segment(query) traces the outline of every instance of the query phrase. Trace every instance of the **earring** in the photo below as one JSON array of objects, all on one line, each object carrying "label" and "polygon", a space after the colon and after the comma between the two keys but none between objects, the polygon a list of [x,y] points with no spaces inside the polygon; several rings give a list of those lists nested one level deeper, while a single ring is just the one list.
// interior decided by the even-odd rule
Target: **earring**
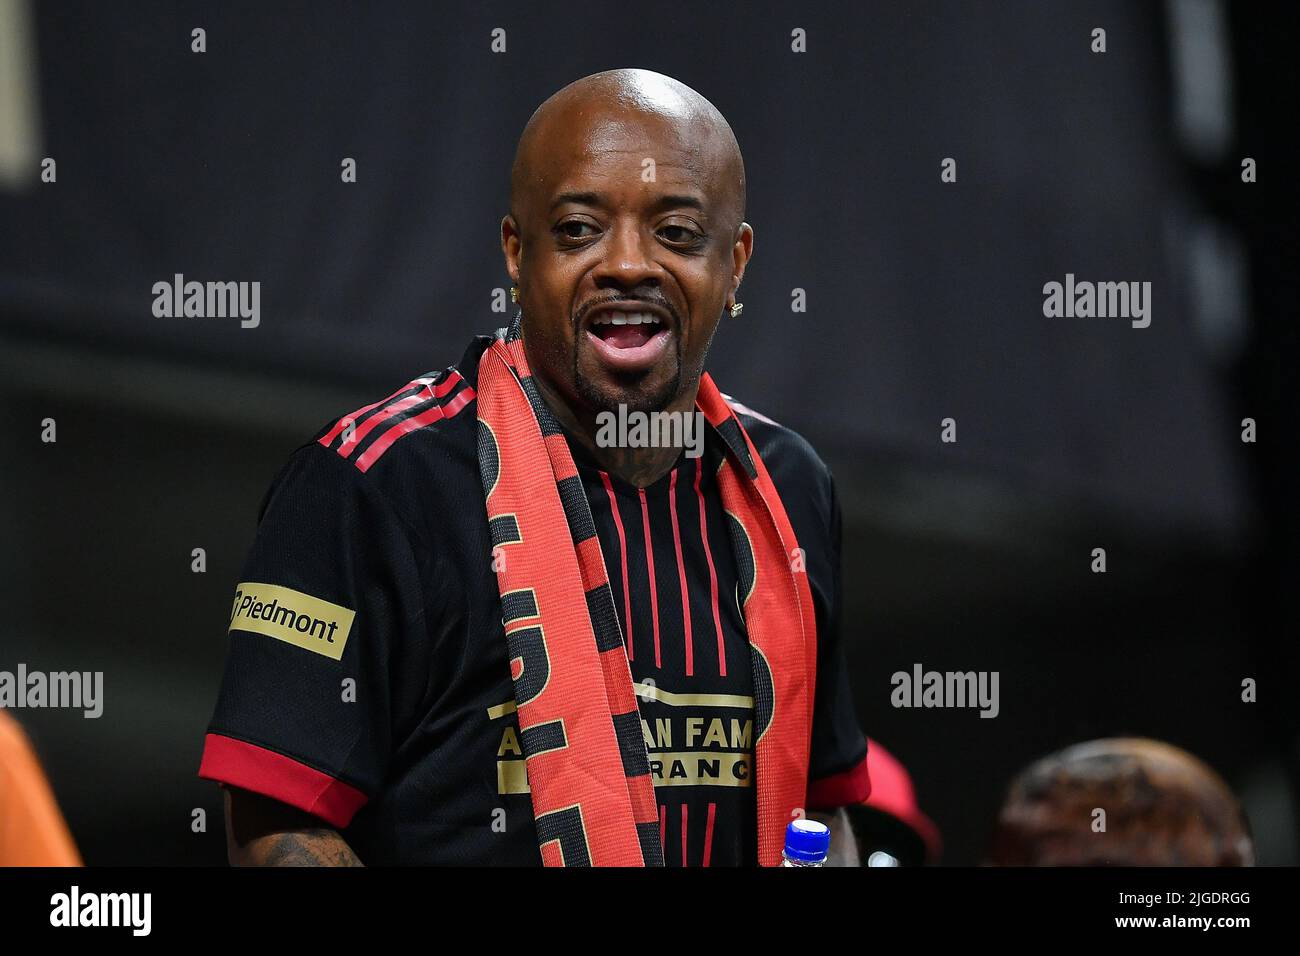
[{"label": "earring", "polygon": [[519,299],[519,290],[517,286],[512,285],[510,289],[510,295],[512,303],[518,303]]},{"label": "earring", "polygon": [[730,307],[729,311],[732,318],[736,318],[740,316],[743,310],[743,304],[737,301]]}]

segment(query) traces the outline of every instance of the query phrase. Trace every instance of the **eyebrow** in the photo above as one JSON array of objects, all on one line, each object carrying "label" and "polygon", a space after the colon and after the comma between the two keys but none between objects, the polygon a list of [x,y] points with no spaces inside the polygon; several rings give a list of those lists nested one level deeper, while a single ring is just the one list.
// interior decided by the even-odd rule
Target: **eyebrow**
[{"label": "eyebrow", "polygon": [[[551,211],[562,204],[569,203],[602,207],[607,205],[607,198],[604,194],[593,192],[565,192],[556,196],[550,207]],[[652,204],[652,209],[658,209],[676,207],[689,207],[704,212],[704,202],[696,196],[685,194],[667,194],[659,197]]]}]

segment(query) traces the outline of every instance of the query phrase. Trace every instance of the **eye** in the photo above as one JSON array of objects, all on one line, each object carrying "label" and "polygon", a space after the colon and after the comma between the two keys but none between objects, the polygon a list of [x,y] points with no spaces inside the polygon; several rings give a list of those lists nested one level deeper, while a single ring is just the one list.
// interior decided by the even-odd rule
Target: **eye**
[{"label": "eye", "polygon": [[[569,240],[578,240],[588,238],[598,230],[592,223],[581,220],[566,220],[554,227],[554,232],[563,238]],[[585,233],[581,230],[591,230]]]},{"label": "eye", "polygon": [[666,224],[659,229],[658,234],[669,244],[677,246],[689,246],[698,243],[702,238],[701,234],[687,226],[679,224]]}]

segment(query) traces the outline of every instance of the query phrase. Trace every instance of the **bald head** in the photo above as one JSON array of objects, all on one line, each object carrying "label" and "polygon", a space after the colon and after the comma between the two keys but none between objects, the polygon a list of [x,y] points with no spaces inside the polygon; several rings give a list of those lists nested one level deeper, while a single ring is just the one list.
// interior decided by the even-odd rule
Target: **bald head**
[{"label": "bald head", "polygon": [[[521,135],[512,169],[510,212],[501,223],[502,250],[520,308],[520,327],[529,362],[542,395],[573,434],[583,436],[599,459],[595,421],[599,413],[621,407],[641,411],[686,411],[693,407],[709,349],[724,310],[731,311],[753,249],[753,229],[743,221],[745,202],[744,168],[734,134],[717,109],[698,93],[673,78],[644,70],[624,69],[587,76],[559,90],[536,110]],[[657,448],[606,463],[631,482],[667,471],[674,448]]]},{"label": "bald head", "polygon": [[[1043,758],[1020,773],[1012,783],[1000,813],[989,861],[1001,865],[1251,865],[1253,848],[1247,822],[1230,788],[1211,768],[1190,753],[1163,742],[1144,738],[1113,738],[1085,742]],[[1098,828],[1098,810],[1105,810],[1105,829]]]},{"label": "bald head", "polygon": [[548,98],[536,109],[520,136],[511,171],[510,212],[519,221],[528,214],[537,195],[547,187],[548,160],[614,145],[635,125],[641,126],[644,157],[658,161],[661,145],[686,152],[693,157],[701,187],[714,192],[720,209],[733,228],[743,220],[746,202],[744,165],[735,135],[720,111],[697,91],[675,79],[652,71],[626,68],[596,73],[572,82]]}]

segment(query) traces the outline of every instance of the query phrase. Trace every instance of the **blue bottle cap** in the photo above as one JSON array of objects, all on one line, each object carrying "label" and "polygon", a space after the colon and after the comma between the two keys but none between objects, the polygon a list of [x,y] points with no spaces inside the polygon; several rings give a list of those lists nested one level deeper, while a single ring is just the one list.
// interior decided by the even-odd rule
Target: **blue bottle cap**
[{"label": "blue bottle cap", "polygon": [[830,842],[830,830],[825,824],[809,819],[796,819],[787,826],[784,853],[786,857],[803,862],[817,862],[825,859],[828,854]]}]

